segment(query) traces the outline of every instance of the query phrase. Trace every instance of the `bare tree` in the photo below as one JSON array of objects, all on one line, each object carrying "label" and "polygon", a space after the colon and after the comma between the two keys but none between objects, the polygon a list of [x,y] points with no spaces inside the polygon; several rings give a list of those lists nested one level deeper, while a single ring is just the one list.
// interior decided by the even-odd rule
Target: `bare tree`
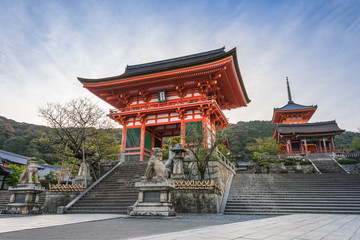
[{"label": "bare tree", "polygon": [[68,149],[67,155],[79,159],[83,159],[85,145],[88,140],[95,137],[102,132],[113,128],[112,122],[106,116],[105,112],[94,103],[87,98],[81,97],[62,104],[58,103],[47,103],[47,105],[39,108],[39,115],[47,121],[48,125],[54,129],[56,138],[55,136],[54,142],[63,146]]}]

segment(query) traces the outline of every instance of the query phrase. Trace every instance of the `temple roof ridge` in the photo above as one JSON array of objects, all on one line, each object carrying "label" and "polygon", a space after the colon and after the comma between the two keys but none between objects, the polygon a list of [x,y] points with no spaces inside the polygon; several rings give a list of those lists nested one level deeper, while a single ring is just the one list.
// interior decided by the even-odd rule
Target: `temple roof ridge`
[{"label": "temple roof ridge", "polygon": [[284,123],[276,123],[275,126],[284,127],[300,127],[315,126],[326,125],[333,124],[337,124],[336,121],[337,120],[332,120],[328,121],[313,122],[303,123],[290,123],[292,124]]},{"label": "temple roof ridge", "polygon": [[278,108],[274,108],[274,110],[281,111],[298,110],[304,110],[308,109],[317,108],[317,105],[301,105],[296,103],[292,101],[290,103],[290,100],[287,104],[282,107]]},{"label": "temple roof ridge", "polygon": [[132,65],[128,65],[126,66],[126,70],[130,70],[138,68],[146,67],[151,66],[174,62],[184,60],[211,55],[220,53],[224,53],[225,47],[224,47],[217,49],[199,53],[195,54],[188,55],[179,57],[172,58],[163,60],[151,62],[140,64]]}]

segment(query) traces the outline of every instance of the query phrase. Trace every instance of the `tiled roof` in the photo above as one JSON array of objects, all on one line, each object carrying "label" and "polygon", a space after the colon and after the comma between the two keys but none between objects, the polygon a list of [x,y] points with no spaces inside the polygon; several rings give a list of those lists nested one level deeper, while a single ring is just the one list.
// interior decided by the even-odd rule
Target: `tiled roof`
[{"label": "tiled roof", "polygon": [[302,110],[311,109],[317,107],[317,105],[310,105],[308,106],[297,104],[291,101],[289,101],[286,105],[280,108],[275,108],[275,110],[280,111],[298,110]]},{"label": "tiled roof", "polygon": [[31,157],[29,157],[20,155],[12,153],[6,151],[0,150],[0,159],[2,159],[15,163],[23,165],[26,165],[27,160]]},{"label": "tiled roof", "polygon": [[158,61],[141,64],[135,65],[128,65],[125,70],[123,74],[117,76],[104,78],[95,79],[77,78],[84,83],[99,82],[111,80],[117,80],[129,77],[159,72],[169,70],[181,68],[203,63],[209,62],[210,61],[215,60],[224,56],[230,55],[236,50],[235,48],[225,53],[225,47],[209,51],[195,54],[174,58]]},{"label": "tiled roof", "polygon": [[333,121],[319,122],[313,123],[293,124],[275,124],[276,128],[276,131],[281,134],[302,134],[313,133],[311,134],[318,133],[338,133],[346,131],[341,129],[340,129],[337,124],[335,120]]},{"label": "tiled roof", "polygon": [[[22,165],[26,165],[27,161],[30,157],[20,155],[5,151],[1,150],[0,151],[0,158],[1,160],[5,160],[16,164]],[[54,165],[50,165],[38,164],[39,174],[42,179],[43,179],[45,175],[47,175],[50,171],[54,171],[54,172],[60,169],[62,167],[60,166]],[[8,168],[4,168],[4,169],[8,171]]]}]

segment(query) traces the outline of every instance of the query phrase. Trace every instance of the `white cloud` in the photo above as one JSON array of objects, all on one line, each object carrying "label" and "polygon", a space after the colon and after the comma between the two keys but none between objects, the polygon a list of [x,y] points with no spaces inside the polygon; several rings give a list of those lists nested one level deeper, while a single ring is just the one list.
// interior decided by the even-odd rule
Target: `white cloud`
[{"label": "white cloud", "polygon": [[[313,117],[314,121],[319,121],[336,119],[340,127],[354,131],[360,126],[360,116],[354,103],[359,103],[359,56],[360,51],[358,43],[360,26],[358,4],[351,8],[331,2],[325,4],[296,2],[291,4],[286,1],[275,6],[256,3],[252,1],[239,2],[235,7],[231,1],[212,6],[210,2],[187,2],[175,5],[149,2],[85,2],[77,1],[71,5],[67,5],[62,2],[43,2],[31,5],[26,1],[9,4],[0,10],[0,78],[1,100],[0,111],[1,115],[19,121],[38,123],[44,123],[36,116],[37,107],[49,101],[65,101],[78,96],[86,96],[97,99],[84,89],[75,77],[95,78],[118,75],[122,73],[127,64],[135,64],[190,54],[226,46],[227,50],[237,46],[239,63],[247,91],[252,101],[248,107],[225,113],[232,122],[254,120],[271,120],[273,108],[285,105],[287,101],[285,77],[289,75],[294,101],[306,105],[318,104],[319,108]],[[102,102],[101,106],[108,110],[109,105]]]}]

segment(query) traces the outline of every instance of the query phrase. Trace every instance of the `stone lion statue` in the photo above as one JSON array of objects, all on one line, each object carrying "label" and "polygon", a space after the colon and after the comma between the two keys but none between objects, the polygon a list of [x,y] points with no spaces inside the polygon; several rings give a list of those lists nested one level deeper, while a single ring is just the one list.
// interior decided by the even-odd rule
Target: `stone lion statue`
[{"label": "stone lion statue", "polygon": [[39,181],[39,177],[37,164],[35,158],[30,158],[27,160],[26,167],[26,168],[24,172],[22,172],[19,178],[19,184],[33,184],[32,177],[34,177],[35,183],[36,184],[40,184]]},{"label": "stone lion statue", "polygon": [[[165,181],[168,179],[169,173],[169,169],[165,167],[164,163],[162,161],[162,150],[159,148],[152,148],[153,152],[148,162],[148,165],[145,174],[145,180],[149,181],[153,180],[158,181]],[[156,177],[153,177],[155,173]]]}]

